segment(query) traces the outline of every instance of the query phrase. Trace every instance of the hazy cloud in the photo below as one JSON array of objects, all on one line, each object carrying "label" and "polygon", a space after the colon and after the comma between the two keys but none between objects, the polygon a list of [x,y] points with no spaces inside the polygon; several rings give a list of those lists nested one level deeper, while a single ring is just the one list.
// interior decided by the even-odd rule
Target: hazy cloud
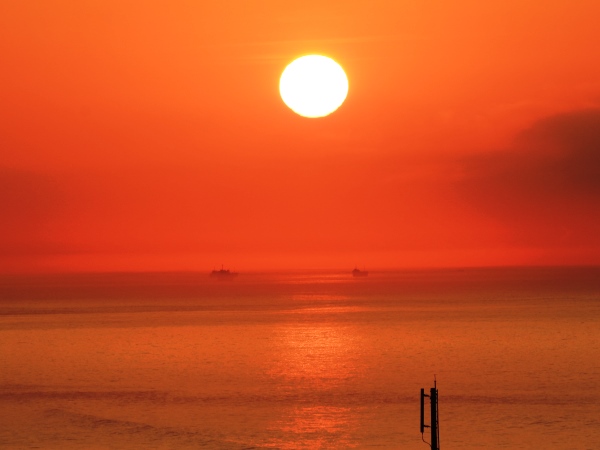
[{"label": "hazy cloud", "polygon": [[522,202],[527,200],[543,202],[565,201],[582,202],[600,202],[600,109],[596,109],[558,115],[543,119],[518,135],[512,148],[502,151],[473,155],[463,161],[464,179],[464,186],[476,190],[483,196],[493,194],[502,199]]},{"label": "hazy cloud", "polygon": [[589,196],[600,196],[600,109],[593,109],[554,116],[541,120],[518,137],[517,144],[532,152],[542,163],[537,165],[544,180],[556,182],[570,194]]},{"label": "hazy cloud", "polygon": [[512,227],[515,232],[529,242],[553,239],[583,242],[598,241],[596,229],[600,224],[600,108],[561,114],[542,119],[517,136],[512,147],[506,150],[472,155],[462,162],[463,177],[458,184],[461,195],[479,211]]},{"label": "hazy cloud", "polygon": [[38,245],[40,237],[50,220],[62,213],[63,199],[59,185],[52,177],[29,171],[0,167],[0,206],[1,210],[0,231],[0,254],[27,253],[31,247]]}]

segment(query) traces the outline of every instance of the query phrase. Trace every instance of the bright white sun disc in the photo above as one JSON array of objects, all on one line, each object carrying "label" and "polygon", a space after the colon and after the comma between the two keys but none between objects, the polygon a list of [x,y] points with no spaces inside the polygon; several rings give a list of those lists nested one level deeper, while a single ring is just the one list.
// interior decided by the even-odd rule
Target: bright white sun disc
[{"label": "bright white sun disc", "polygon": [[296,113],[302,116],[312,118],[327,116],[339,108],[346,98],[348,91],[348,80],[344,71],[340,65],[332,59],[321,55],[308,55],[296,59],[285,68],[280,79],[279,89],[283,102]]}]

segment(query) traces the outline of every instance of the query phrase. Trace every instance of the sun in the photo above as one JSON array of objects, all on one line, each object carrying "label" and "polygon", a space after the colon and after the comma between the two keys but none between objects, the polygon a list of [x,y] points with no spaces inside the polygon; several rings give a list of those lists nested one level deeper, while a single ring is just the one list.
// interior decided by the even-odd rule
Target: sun
[{"label": "sun", "polygon": [[304,117],[315,118],[327,116],[339,108],[346,98],[348,91],[348,79],[342,67],[331,58],[319,55],[307,55],[299,58],[290,63],[284,70],[281,76],[279,86],[280,94],[284,103],[294,112]]}]

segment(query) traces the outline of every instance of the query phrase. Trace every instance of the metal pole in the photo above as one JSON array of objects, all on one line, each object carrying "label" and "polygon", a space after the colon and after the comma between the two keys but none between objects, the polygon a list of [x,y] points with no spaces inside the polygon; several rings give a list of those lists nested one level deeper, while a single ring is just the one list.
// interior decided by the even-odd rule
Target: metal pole
[{"label": "metal pole", "polygon": [[431,415],[431,450],[439,450],[439,446],[438,437],[439,437],[438,430],[437,397],[437,388],[431,388],[430,391]]}]

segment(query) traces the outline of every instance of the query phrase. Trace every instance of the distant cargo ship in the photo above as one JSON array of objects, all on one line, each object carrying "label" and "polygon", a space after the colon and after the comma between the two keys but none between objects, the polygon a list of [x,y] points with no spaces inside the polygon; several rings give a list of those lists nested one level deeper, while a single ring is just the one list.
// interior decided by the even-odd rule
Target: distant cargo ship
[{"label": "distant cargo ship", "polygon": [[356,268],[352,271],[352,275],[355,277],[364,277],[368,276],[368,271],[360,270],[357,268]]},{"label": "distant cargo ship", "polygon": [[210,275],[212,277],[223,279],[227,279],[232,278],[237,276],[239,274],[236,272],[232,272],[228,269],[224,269],[222,265],[222,268],[219,270],[213,270]]}]

